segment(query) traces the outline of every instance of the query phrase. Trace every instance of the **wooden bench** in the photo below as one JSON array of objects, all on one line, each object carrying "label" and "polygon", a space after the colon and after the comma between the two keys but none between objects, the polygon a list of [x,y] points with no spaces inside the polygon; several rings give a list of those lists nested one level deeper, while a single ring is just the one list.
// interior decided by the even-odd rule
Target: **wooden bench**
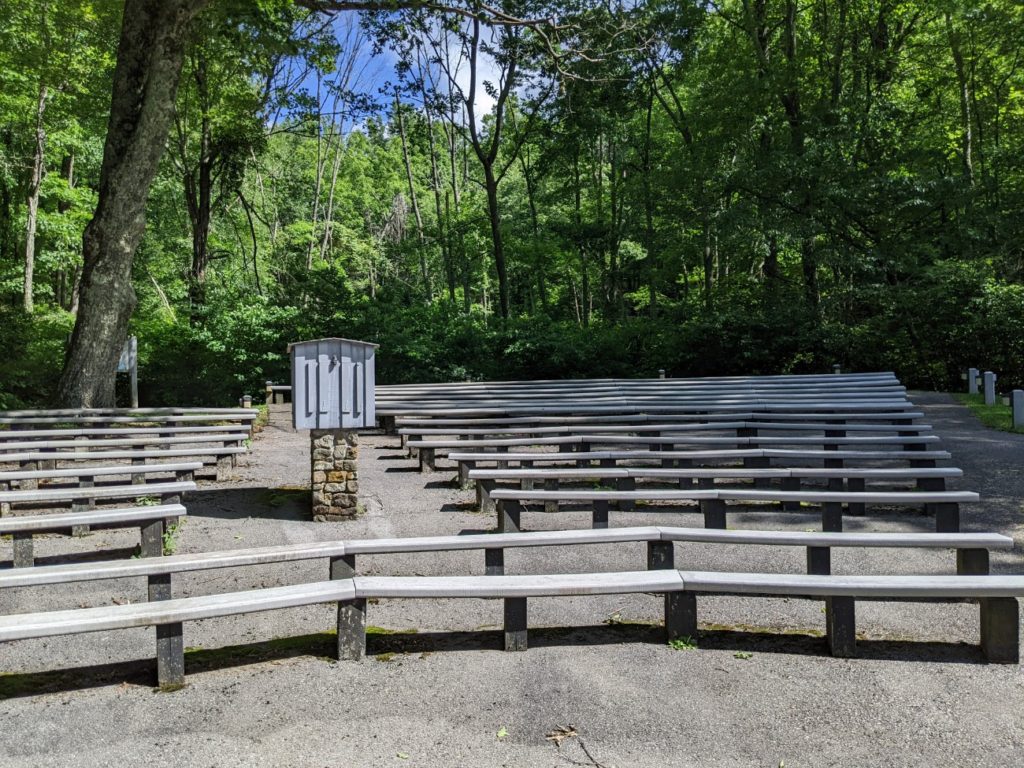
[{"label": "wooden bench", "polygon": [[[619,491],[635,491],[637,480],[652,480],[660,482],[677,482],[680,489],[692,487],[695,482],[701,487],[712,488],[716,480],[751,480],[755,482],[779,480],[783,491],[801,491],[801,480],[826,480],[829,491],[842,491],[865,492],[867,481],[893,481],[914,480],[920,490],[936,491],[945,490],[945,480],[962,477],[962,470],[955,468],[916,468],[912,467],[858,468],[777,467],[773,468],[675,468],[619,466],[581,468],[577,467],[555,466],[543,468],[495,469],[474,469],[469,471],[468,480],[476,482],[477,499],[481,512],[495,512],[490,493],[502,481],[518,482],[521,490],[533,490],[536,482],[542,482],[545,490],[557,490],[561,480],[613,481]],[[783,502],[783,510],[799,510],[798,502]],[[851,514],[864,514],[862,506],[849,505]],[[557,501],[545,504],[545,511],[557,512]]]},{"label": "wooden bench", "polygon": [[0,491],[0,503],[12,507],[27,504],[37,504],[54,502],[72,504],[75,508],[84,509],[91,508],[97,501],[121,499],[144,496],[159,496],[163,503],[179,503],[182,494],[197,489],[194,481],[174,481],[142,484],[64,487],[49,487],[40,489]]},{"label": "wooden bench", "polygon": [[[856,598],[947,599],[979,598],[982,605],[982,641],[990,660],[1010,662],[1017,659],[1016,600],[1001,599],[1024,591],[1024,577],[988,577],[988,550],[1012,548],[1013,540],[996,534],[817,533],[766,531],[721,531],[667,527],[646,527],[623,529],[325,542],[175,556],[146,561],[115,561],[48,566],[24,571],[0,571],[0,588],[147,576],[151,603],[37,613],[0,617],[0,641],[157,625],[157,678],[162,685],[180,685],[184,679],[183,621],[328,602],[338,603],[338,658],[361,658],[365,647],[366,600],[376,597],[497,597],[505,600],[505,645],[508,650],[526,649],[526,597],[651,591],[666,593],[666,627],[670,634],[696,636],[696,601],[673,595],[688,590],[723,592],[725,583],[735,584],[740,595],[754,581],[767,593],[801,596],[793,576],[765,574],[692,574],[690,583],[674,569],[674,542],[706,542],[807,547],[809,569],[822,566],[814,552],[831,547],[870,547],[955,548],[959,577],[916,577],[932,585],[927,595],[923,583],[907,583],[915,577],[829,577],[818,574],[815,581],[803,581],[808,596],[826,600],[829,637],[833,650],[844,654],[853,648],[852,600]],[[647,542],[647,572],[520,576],[503,576],[505,548],[632,542]],[[172,573],[322,558],[328,558],[332,581],[170,600]],[[487,576],[479,577],[362,577],[355,574],[357,554],[484,549]]]},{"label": "wooden bench", "polygon": [[[162,504],[162,505],[76,512],[63,514],[17,516],[0,518],[0,535],[10,535],[13,540],[13,565],[15,569],[28,568],[34,565],[33,535],[47,533],[76,533],[83,525],[91,529],[102,529],[140,527],[141,555],[147,557],[162,555],[165,525],[187,514],[185,508],[179,504]],[[0,571],[1,575],[9,572]]]},{"label": "wooden bench", "polygon": [[936,532],[956,532],[960,527],[959,504],[978,502],[978,494],[964,491],[840,492],[809,490],[798,491],[718,489],[621,491],[615,490],[527,490],[502,488],[489,491],[490,497],[496,501],[498,530],[519,531],[522,503],[530,501],[587,502],[591,505],[593,528],[604,528],[608,526],[609,505],[613,502],[698,501],[707,528],[724,528],[726,524],[726,501],[763,502],[789,502],[822,504],[822,527],[823,531],[842,531],[842,504],[880,504],[906,506],[921,506],[935,518]]},{"label": "wooden bench", "polygon": [[15,453],[0,453],[0,464],[18,464],[22,471],[38,471],[41,463],[47,466],[62,463],[79,466],[84,462],[94,462],[106,465],[110,462],[129,460],[132,466],[159,466],[155,464],[145,464],[148,459],[161,460],[179,458],[198,459],[204,457],[211,457],[216,468],[216,480],[226,480],[235,457],[246,452],[247,448],[240,446],[197,446],[192,448],[175,448],[154,450],[86,451],[49,452],[39,451],[26,451]]},{"label": "wooden bench", "polygon": [[117,476],[128,476],[134,484],[144,484],[149,476],[173,474],[178,481],[193,481],[195,473],[203,468],[202,462],[179,462],[141,465],[92,466],[84,465],[48,470],[0,471],[0,491],[10,490],[12,485],[17,484],[21,490],[37,489],[40,481],[58,481],[74,482],[84,487],[95,484],[98,478]]},{"label": "wooden bench", "polygon": [[533,438],[529,437],[451,440],[409,440],[407,446],[418,450],[420,471],[426,473],[435,471],[438,452],[451,451],[462,452],[469,448],[488,449],[541,446],[558,446],[560,450],[590,453],[593,445],[642,446],[650,450],[672,451],[681,445],[708,446],[728,446],[757,448],[767,445],[819,445],[825,447],[872,445],[899,445],[904,451],[924,448],[939,441],[935,435],[886,437],[838,436],[808,437],[776,437],[772,436],[738,437],[673,436],[654,437],[601,434],[585,436],[576,435]]},{"label": "wooden bench", "polygon": [[0,442],[0,461],[7,452],[16,452],[29,450],[58,452],[62,450],[89,450],[154,445],[201,445],[219,444],[231,447],[240,447],[248,437],[247,433],[229,432],[205,433],[200,435],[172,436],[164,436],[157,434],[138,436],[107,438],[76,437],[73,430],[67,430],[68,438],[60,440],[53,439]]},{"label": "wooden bench", "polygon": [[823,461],[825,468],[841,468],[851,461],[908,461],[911,467],[935,467],[937,462],[951,459],[949,452],[932,450],[916,451],[866,451],[759,449],[736,449],[701,451],[658,451],[636,450],[575,452],[511,452],[498,450],[491,452],[450,452],[447,457],[458,465],[460,483],[464,486],[469,482],[469,472],[481,463],[496,463],[499,468],[507,468],[513,461],[525,467],[571,463],[575,466],[588,466],[595,461],[606,467],[617,466],[620,462],[658,460],[665,469],[673,466],[688,467],[697,463],[708,464],[740,460],[749,468],[768,468],[774,460],[789,466],[791,461]]}]

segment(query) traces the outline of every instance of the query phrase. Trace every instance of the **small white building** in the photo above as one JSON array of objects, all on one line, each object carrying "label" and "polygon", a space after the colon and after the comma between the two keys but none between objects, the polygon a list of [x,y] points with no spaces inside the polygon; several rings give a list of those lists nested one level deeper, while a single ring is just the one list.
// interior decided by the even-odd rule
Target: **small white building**
[{"label": "small white building", "polygon": [[293,424],[296,429],[356,429],[375,426],[375,358],[376,344],[339,338],[324,338],[293,343],[288,346],[291,359]]}]

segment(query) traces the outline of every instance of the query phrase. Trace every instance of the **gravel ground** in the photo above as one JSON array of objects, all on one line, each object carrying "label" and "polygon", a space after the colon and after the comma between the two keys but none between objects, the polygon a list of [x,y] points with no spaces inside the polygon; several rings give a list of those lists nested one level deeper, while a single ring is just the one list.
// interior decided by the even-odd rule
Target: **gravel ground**
[{"label": "gravel ground", "polygon": [[[636,595],[531,600],[529,652],[511,655],[500,651],[501,604],[496,601],[382,601],[369,607],[369,623],[396,633],[370,636],[370,656],[360,664],[328,661],[332,610],[325,606],[186,624],[188,686],[171,694],[152,688],[152,629],[8,643],[0,656],[0,766],[194,765],[199,766],[773,766],[1012,766],[1024,761],[1024,677],[1019,666],[985,665],[977,649],[977,606],[859,603],[860,657],[843,661],[826,655],[820,603],[785,599],[702,598],[704,629],[697,650],[673,650],[659,638],[657,597]],[[452,486],[453,469],[422,477],[391,437],[366,436],[359,463],[366,515],[353,523],[308,522],[308,437],[271,425],[256,440],[229,483],[207,484],[186,500],[190,515],[178,535],[178,553],[343,538],[448,534],[491,529],[494,519],[473,511],[473,495]],[[965,530],[996,530],[1015,537],[1017,548],[993,556],[994,571],[1021,572],[1024,436],[988,431],[945,395],[913,394],[966,476],[956,487],[981,491],[984,502],[964,508]],[[507,554],[507,572],[642,569],[644,545],[603,545]],[[145,599],[140,579],[0,592],[0,611],[7,613]],[[175,581],[175,596],[284,584],[326,577],[324,562],[193,574]],[[682,567],[746,570],[803,569],[803,550],[685,545],[676,550]],[[834,552],[836,571],[951,572],[951,552]],[[386,574],[483,573],[481,552],[361,558],[360,572]],[[137,541],[130,532],[102,532],[81,539],[49,538],[37,542],[41,563],[76,557],[124,555]],[[612,524],[701,524],[693,507],[612,513]],[[847,521],[848,529],[929,530],[931,521],[916,515],[873,515]],[[752,512],[730,514],[730,527],[809,527],[816,517]],[[587,527],[588,513],[524,514],[527,529]],[[561,725],[576,728],[559,746],[545,736]],[[0,562],[10,562],[10,542],[0,542]]]}]

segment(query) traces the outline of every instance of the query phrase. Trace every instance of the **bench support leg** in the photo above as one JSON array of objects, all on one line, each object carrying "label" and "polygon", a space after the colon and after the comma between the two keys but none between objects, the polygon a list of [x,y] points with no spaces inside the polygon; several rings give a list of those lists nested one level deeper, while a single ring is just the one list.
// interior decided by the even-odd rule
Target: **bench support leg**
[{"label": "bench support leg", "polygon": [[[358,661],[365,655],[366,641],[365,623],[366,615],[366,599],[356,599],[351,601],[339,602],[337,612],[337,659]],[[355,576],[356,562],[356,555],[343,555],[330,559],[330,579],[335,580],[351,579]]]},{"label": "bench support leg", "polygon": [[218,456],[216,460],[216,480],[219,482],[223,482],[229,479],[231,467],[231,456],[229,455]]},{"label": "bench support leg", "polygon": [[823,547],[811,546],[807,548],[807,573],[815,575],[827,575],[831,573],[830,556],[830,547]]},{"label": "bench support leg", "polygon": [[435,449],[431,448],[419,448],[419,467],[421,473],[430,473],[436,470],[435,453]]},{"label": "bench support leg", "polygon": [[[785,492],[796,492],[800,491],[800,478],[796,477],[787,477],[781,479],[781,489]],[[800,501],[783,501],[782,505],[783,511],[800,511]]]},{"label": "bench support leg", "polygon": [[[185,670],[184,658],[183,627],[182,622],[156,625],[157,682],[160,687],[177,687],[184,684]],[[172,588],[171,573],[148,576],[148,595],[151,602],[172,599]]]},{"label": "bench support leg", "polygon": [[960,528],[959,504],[955,503],[938,503],[936,504],[926,505],[926,513],[930,512],[934,514],[935,520],[936,532],[945,533],[959,532]]},{"label": "bench support leg", "polygon": [[609,504],[607,501],[599,500],[593,502],[592,519],[592,529],[607,529],[609,526]]},{"label": "bench support leg", "polygon": [[499,548],[487,548],[485,551],[485,572],[487,576],[496,575],[504,575],[504,550]]},{"label": "bench support leg", "polygon": [[[624,492],[636,491],[636,480],[632,477],[618,478],[617,485],[617,490]],[[617,503],[617,509],[621,511],[633,511],[636,503],[632,500],[619,500]]]},{"label": "bench support leg", "polygon": [[692,592],[677,591],[665,593],[665,621],[666,637],[668,641],[687,637],[696,639],[698,632],[696,594]]},{"label": "bench support leg", "polygon": [[12,534],[13,542],[13,566],[17,568],[26,567],[32,567],[34,563],[33,538],[31,532],[16,532]]},{"label": "bench support leg", "polygon": [[855,602],[853,597],[845,596],[828,597],[825,601],[827,638],[831,655],[838,657],[851,657],[856,654]]},{"label": "bench support leg", "polygon": [[469,487],[470,483],[469,474],[470,470],[475,466],[474,462],[464,462],[459,462],[458,468],[459,470],[459,486],[464,489]]},{"label": "bench support leg", "polygon": [[662,541],[649,541],[647,545],[647,566],[648,570],[669,570],[674,569],[674,546],[672,542]]},{"label": "bench support leg", "polygon": [[957,575],[987,575],[989,572],[989,553],[987,549],[961,549],[957,551]]},{"label": "bench support leg", "polygon": [[479,480],[476,487],[479,510],[484,513],[495,513],[495,505],[494,501],[490,495],[490,491],[496,487],[496,482],[488,480]]},{"label": "bench support leg", "polygon": [[504,643],[506,651],[526,651],[528,646],[527,637],[527,597],[504,598]]},{"label": "bench support leg", "polygon": [[141,557],[161,557],[163,553],[164,520],[155,520],[140,527],[140,553]]},{"label": "bench support leg", "polygon": [[521,508],[520,504],[515,500],[507,499],[498,502],[497,507],[497,524],[499,532],[510,533],[520,533]]},{"label": "bench support leg", "polygon": [[822,512],[822,531],[829,532],[841,532],[843,529],[843,520],[841,504],[837,502],[824,502]]},{"label": "bench support leg", "polygon": [[704,516],[704,527],[711,529],[726,529],[726,505],[723,499],[705,499],[700,501],[701,509]]},{"label": "bench support leg", "polygon": [[[526,491],[534,490],[534,479],[530,478],[523,478],[520,482],[520,489]],[[520,463],[520,467],[524,469],[532,468],[534,464],[532,460],[522,460]]]},{"label": "bench support leg", "polygon": [[[847,482],[849,491],[855,493],[863,493],[866,487],[865,478],[848,478]],[[848,510],[850,515],[862,516],[866,514],[866,505],[862,502],[852,502],[848,504]]]},{"label": "bench support leg", "polygon": [[1017,599],[1012,597],[1001,597],[980,599],[981,646],[987,660],[991,663],[1000,663],[1015,664],[1019,663],[1019,607]]},{"label": "bench support leg", "polygon": [[[557,513],[559,510],[559,502],[556,500],[546,500],[544,503],[544,509],[545,513]],[[544,482],[544,491],[557,491],[559,488],[559,479],[546,479]]]},{"label": "bench support leg", "polygon": [[351,601],[338,603],[337,618],[337,659],[344,661],[358,661],[364,657],[366,649],[366,599],[358,598]]}]

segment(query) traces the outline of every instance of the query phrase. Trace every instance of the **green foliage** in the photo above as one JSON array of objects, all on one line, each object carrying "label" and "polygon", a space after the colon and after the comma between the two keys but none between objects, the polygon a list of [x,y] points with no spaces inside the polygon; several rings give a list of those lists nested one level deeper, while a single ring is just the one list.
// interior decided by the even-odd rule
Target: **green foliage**
[{"label": "green foliage", "polygon": [[[335,335],[377,341],[379,382],[580,377],[797,373],[828,370],[894,370],[908,386],[960,389],[960,372],[969,365],[995,370],[1007,388],[1024,386],[1024,70],[1019,54],[1024,7],[1013,2],[846,4],[842,23],[829,3],[747,3],[648,3],[630,8],[628,21],[589,5],[573,47],[613,45],[616,49],[572,63],[583,77],[556,81],[525,30],[519,76],[550,95],[531,119],[531,94],[514,92],[504,107],[504,137],[494,162],[505,170],[498,193],[512,312],[506,322],[496,318],[499,289],[487,200],[463,113],[445,98],[445,74],[425,41],[443,34],[440,20],[421,11],[396,12],[366,24],[325,21],[287,0],[225,0],[207,6],[189,44],[171,141],[148,202],[146,234],[133,273],[138,302],[131,328],[140,340],[140,387],[143,404],[232,404],[268,380],[287,381],[286,345],[298,339]],[[121,3],[77,0],[59,5],[25,2],[0,21],[0,379],[0,408],[42,404],[49,400],[71,327],[82,233],[95,206]],[[46,85],[44,167],[36,242],[35,313],[20,312],[28,185],[40,85]],[[400,106],[360,78],[373,46],[398,49]],[[466,42],[465,19],[451,18],[442,26],[456,50]],[[208,222],[197,211],[195,193],[209,181]],[[659,41],[641,60],[634,34]],[[496,128],[492,114],[477,116],[484,139]],[[207,235],[204,266],[197,259],[197,235]],[[398,117],[401,113],[409,157],[407,171]]]}]

